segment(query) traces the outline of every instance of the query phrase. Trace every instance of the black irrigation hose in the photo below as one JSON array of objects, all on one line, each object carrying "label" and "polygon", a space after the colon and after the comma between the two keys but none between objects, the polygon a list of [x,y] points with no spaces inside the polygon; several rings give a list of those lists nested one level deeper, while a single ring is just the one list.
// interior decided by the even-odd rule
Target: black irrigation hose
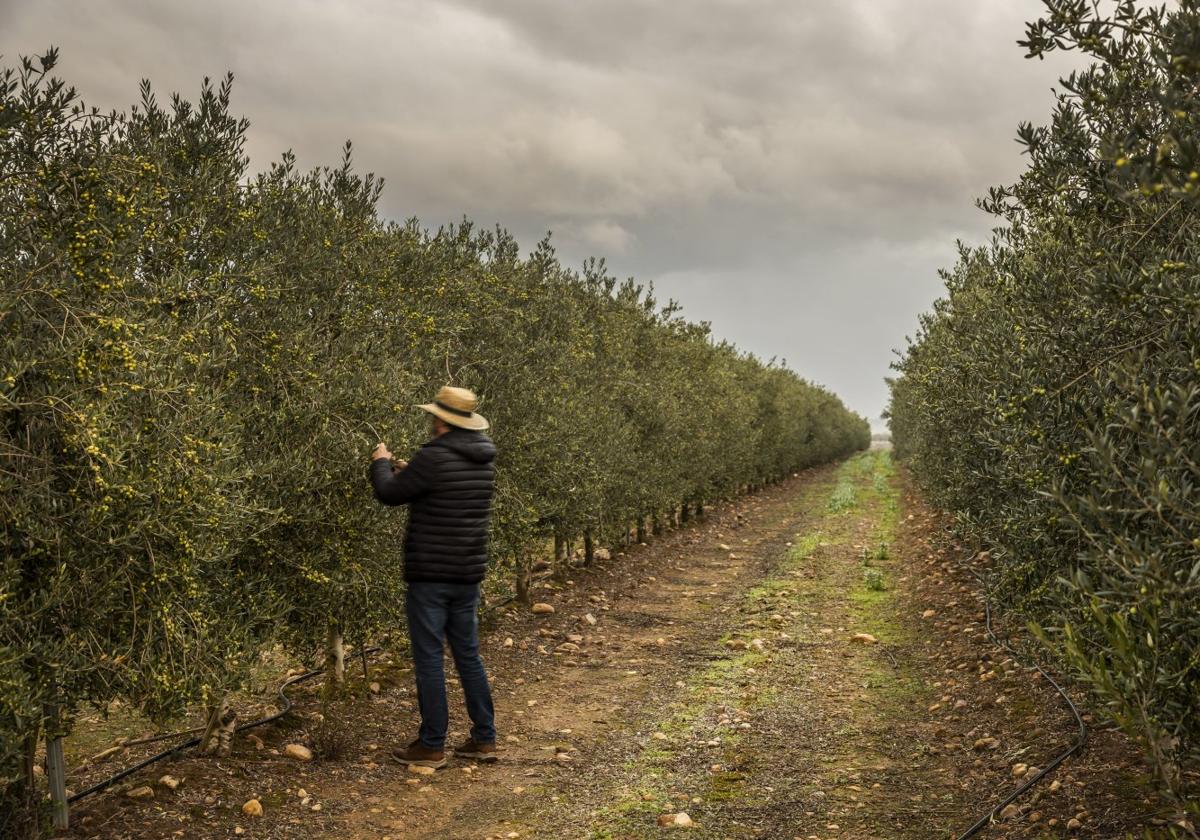
[{"label": "black irrigation hose", "polygon": [[191,729],[126,741],[116,744],[115,746],[125,748],[153,743],[180,737],[200,731],[204,730],[206,726],[200,726]]},{"label": "black irrigation hose", "polygon": [[[152,756],[115,774],[67,798],[68,804],[72,804],[88,796],[101,792],[138,771],[199,744],[202,738],[195,737]],[[235,731],[239,732],[270,723],[284,716],[292,707],[292,702],[284,692],[285,688],[313,678],[324,673],[324,669],[316,669],[288,678],[280,687],[278,694],[282,702],[282,708],[275,714],[238,726]],[[510,594],[499,601],[485,606],[485,612],[492,612],[503,607],[516,600],[516,594]],[[378,653],[381,647],[371,647],[360,652],[364,655]],[[190,730],[172,735],[159,736],[150,740],[160,740],[185,734],[193,730]]]},{"label": "black irrigation hose", "polygon": [[[1056,757],[1044,768],[1021,785],[1004,799],[991,808],[966,830],[958,836],[956,840],[967,840],[979,833],[982,829],[991,824],[997,814],[1035,785],[1067,759],[1085,746],[1087,739],[1087,729],[1078,709],[1066,692],[1038,663],[1034,662],[1034,667],[1041,675],[1058,693],[1074,717],[1078,728],[1078,738],[1075,743]],[[1007,652],[1020,662],[1020,655],[996,636],[992,626],[992,615],[990,594],[984,578],[974,570],[966,567],[965,558],[963,564],[979,582],[984,593],[986,627],[987,633],[995,645]]]},{"label": "black irrigation hose", "polygon": [[[68,797],[67,804],[72,804],[79,800],[107,789],[121,780],[147,767],[199,744],[202,738],[195,737],[154,755],[136,764],[126,768],[80,792]],[[285,715],[292,707],[292,702],[284,692],[285,688],[311,679],[324,673],[324,669],[316,669],[288,678],[280,687],[278,695],[282,703],[281,710],[272,715],[238,726],[235,731],[239,732],[271,723]],[[485,612],[492,612],[516,600],[516,595],[512,594],[485,607]],[[168,735],[158,736],[150,740],[160,740],[187,734],[192,730]],[[379,652],[382,648],[376,646],[360,651],[361,655],[367,655]]]},{"label": "black irrigation hose", "polygon": [[[202,737],[194,737],[122,770],[82,791],[68,797],[67,804],[72,804],[83,798],[105,790],[121,780],[149,766],[199,744]],[[264,725],[276,721],[288,713],[294,705],[284,690],[292,685],[303,682],[325,673],[324,669],[316,669],[289,678],[283,682],[278,691],[278,695],[281,701],[281,709],[274,714],[237,726],[235,731],[240,732]],[[364,655],[378,653],[381,647],[371,647],[360,652]]]}]

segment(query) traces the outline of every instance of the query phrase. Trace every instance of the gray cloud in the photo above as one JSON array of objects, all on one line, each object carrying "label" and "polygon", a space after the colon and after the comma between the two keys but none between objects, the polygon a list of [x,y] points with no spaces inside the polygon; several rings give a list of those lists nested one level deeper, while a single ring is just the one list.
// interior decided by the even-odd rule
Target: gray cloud
[{"label": "gray cloud", "polygon": [[941,288],[935,271],[953,260],[955,238],[980,241],[992,225],[971,203],[987,186],[1013,179],[1022,165],[1012,139],[1018,120],[1044,120],[1062,64],[1024,62],[1015,41],[1042,5],[1036,0],[842,0],[834,4],[793,0],[571,0],[432,0],[141,2],[123,0],[0,2],[0,49],[8,63],[53,44],[62,47],[60,70],[93,105],[126,108],[140,79],[149,76],[160,93],[194,94],[202,77],[236,73],[235,106],[252,120],[249,151],[257,168],[292,147],[306,166],[334,162],[344,139],[354,139],[358,167],[386,176],[383,212],[398,219],[415,215],[434,226],[466,215],[483,224],[503,223],[530,245],[548,230],[568,263],[595,254],[684,303],[685,312],[759,355],[784,357],[800,372],[837,390],[856,409],[874,418],[884,405],[887,363]]}]

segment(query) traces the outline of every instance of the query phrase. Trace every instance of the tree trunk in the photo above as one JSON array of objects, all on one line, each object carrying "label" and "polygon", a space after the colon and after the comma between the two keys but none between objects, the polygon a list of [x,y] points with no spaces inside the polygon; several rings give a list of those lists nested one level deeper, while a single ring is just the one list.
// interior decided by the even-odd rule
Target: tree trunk
[{"label": "tree trunk", "polygon": [[636,523],[636,542],[640,544],[645,543],[647,539],[645,516],[639,516]]},{"label": "tree trunk", "polygon": [[0,836],[36,840],[41,836],[38,802],[34,771],[40,726],[23,739],[20,759],[16,778],[6,785],[0,786]]},{"label": "tree trunk", "polygon": [[690,515],[689,503],[685,501],[681,504],[679,513],[680,526],[688,524]]},{"label": "tree trunk", "polygon": [[585,529],[584,536],[584,559],[583,561],[585,566],[590,566],[594,559],[594,542],[591,529]]},{"label": "tree trunk", "polygon": [[705,515],[704,502],[702,500],[695,502],[695,516],[698,518],[703,518]]},{"label": "tree trunk", "polygon": [[227,757],[231,753],[233,740],[236,728],[237,714],[230,705],[227,697],[223,697],[219,702],[209,708],[208,720],[197,749],[203,754],[214,754],[220,757]]},{"label": "tree trunk", "polygon": [[325,653],[325,693],[327,697],[339,692],[344,685],[345,675],[345,654],[344,639],[339,626],[332,622],[328,626]]},{"label": "tree trunk", "polygon": [[550,569],[550,573],[556,581],[561,581],[565,579],[568,570],[568,566],[566,560],[566,541],[560,533],[556,532],[553,537],[553,551]]},{"label": "tree trunk", "polygon": [[568,553],[564,552],[561,558],[557,560],[552,567],[552,575],[554,580],[561,584],[568,579],[571,570]]},{"label": "tree trunk", "polygon": [[532,577],[531,568],[526,555],[523,554],[517,557],[515,573],[515,588],[517,601],[523,605],[528,606],[532,603],[531,598],[531,591]]},{"label": "tree trunk", "polygon": [[663,524],[657,512],[651,515],[651,534],[656,537],[662,536],[664,530]]},{"label": "tree trunk", "polygon": [[225,708],[226,702],[224,698],[219,702],[209,706],[207,710],[207,718],[205,728],[201,735],[197,750],[202,754],[211,752],[213,748],[212,744],[222,711]]},{"label": "tree trunk", "polygon": [[41,836],[37,792],[34,772],[40,730],[39,726],[24,738],[18,778],[7,786],[0,786],[0,835],[6,837],[35,839]]}]

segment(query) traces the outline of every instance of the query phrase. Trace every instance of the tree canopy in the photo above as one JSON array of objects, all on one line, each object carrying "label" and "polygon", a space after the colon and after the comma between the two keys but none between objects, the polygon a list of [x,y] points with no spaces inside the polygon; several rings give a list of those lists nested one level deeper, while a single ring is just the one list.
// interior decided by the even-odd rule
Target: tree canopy
[{"label": "tree canopy", "polygon": [[400,623],[399,517],[375,504],[365,478],[366,455],[380,438],[400,453],[422,442],[427,420],[413,408],[448,380],[478,391],[501,453],[493,525],[494,578],[511,580],[549,537],[615,540],[636,520],[726,497],[867,446],[869,426],[827,391],[712,338],[706,325],[690,323],[633,280],[618,282],[599,260],[568,270],[545,241],[525,257],[510,234],[464,222],[434,231],[379,217],[380,181],[354,173],[348,144],[338,167],[299,172],[291,155],[252,175],[243,149],[248,123],[230,114],[231,80],[205,84],[197,101],[158,102],[148,82],[128,114],[89,111],[52,71],[54,51],[3,72],[0,88],[0,783],[21,779],[50,705],[71,713],[117,699],[162,718],[235,687],[263,649],[280,642],[307,659],[332,629],[358,643]]}]

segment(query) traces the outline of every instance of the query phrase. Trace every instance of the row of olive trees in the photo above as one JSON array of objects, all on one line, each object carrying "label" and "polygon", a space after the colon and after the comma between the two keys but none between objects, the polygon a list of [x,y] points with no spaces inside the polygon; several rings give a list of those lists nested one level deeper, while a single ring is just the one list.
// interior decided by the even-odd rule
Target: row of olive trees
[{"label": "row of olive trees", "polygon": [[1090,68],[1065,79],[1050,126],[1020,129],[1030,166],[1015,186],[994,190],[982,204],[1006,223],[991,248],[963,252],[956,268],[945,276],[948,294],[923,320],[920,334],[898,366],[890,413],[896,447],[933,500],[956,514],[965,532],[993,548],[1002,596],[1034,622],[1053,652],[1063,656],[1115,721],[1139,739],[1163,784],[1184,804],[1192,791],[1188,770],[1200,760],[1200,428],[1200,225],[1197,202],[1200,162],[1200,2],[1186,0],[1171,12],[1118,2],[1106,18],[1093,2],[1054,0],[1045,18],[1030,25],[1027,46],[1033,56],[1057,48],[1077,48],[1096,60]]},{"label": "row of olive trees", "polygon": [[373,503],[364,479],[365,456],[380,438],[400,452],[423,441],[422,415],[410,407],[449,379],[481,393],[501,452],[494,526],[494,561],[524,595],[531,558],[551,540],[592,549],[650,521],[667,522],[702,505],[867,446],[868,426],[826,391],[720,343],[632,282],[617,283],[598,262],[567,271],[544,242],[525,258],[510,235],[465,224],[435,231],[383,222],[376,213],[380,182],[340,168],[301,173],[291,157],[250,178],[243,149],[247,124],[229,115],[229,84],[205,85],[198,102],[157,103],[147,84],[130,114],[89,113],[50,73],[52,54],[7,71],[0,82],[0,717],[0,814],[29,792],[38,733],[67,731],[76,710],[120,699],[149,714],[165,718],[200,700],[214,708],[269,644],[281,643],[301,657],[329,649],[336,681],[342,640],[359,643],[397,625],[402,583],[396,517]]}]

